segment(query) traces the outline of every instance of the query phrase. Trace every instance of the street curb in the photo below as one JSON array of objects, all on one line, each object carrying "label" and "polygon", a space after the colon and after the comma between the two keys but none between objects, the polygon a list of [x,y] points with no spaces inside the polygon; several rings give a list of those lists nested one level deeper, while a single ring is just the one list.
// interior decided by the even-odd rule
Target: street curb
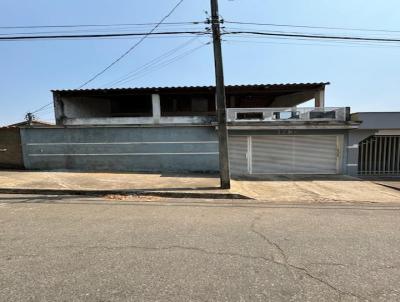
[{"label": "street curb", "polygon": [[172,192],[154,191],[132,190],[69,190],[47,189],[32,189],[0,188],[0,194],[21,194],[44,195],[69,195],[92,196],[120,195],[127,196],[152,196],[170,198],[193,198],[202,199],[200,198],[209,199],[244,199],[249,200],[254,199],[240,194],[230,193],[209,193],[187,192]]}]

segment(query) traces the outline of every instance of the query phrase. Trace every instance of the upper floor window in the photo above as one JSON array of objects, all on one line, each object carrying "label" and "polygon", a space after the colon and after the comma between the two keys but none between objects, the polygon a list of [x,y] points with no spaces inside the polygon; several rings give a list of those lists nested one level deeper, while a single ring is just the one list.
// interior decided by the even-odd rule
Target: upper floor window
[{"label": "upper floor window", "polygon": [[196,116],[215,115],[215,100],[213,95],[160,95],[161,107],[161,116]]},{"label": "upper floor window", "polygon": [[112,99],[111,104],[111,115],[114,117],[152,117],[152,99],[151,95],[135,95],[133,96],[125,96]]}]

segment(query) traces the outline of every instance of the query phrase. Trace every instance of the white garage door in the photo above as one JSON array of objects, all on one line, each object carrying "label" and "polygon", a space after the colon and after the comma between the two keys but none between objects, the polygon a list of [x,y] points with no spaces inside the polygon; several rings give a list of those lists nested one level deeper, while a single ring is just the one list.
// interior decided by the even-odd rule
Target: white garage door
[{"label": "white garage door", "polygon": [[340,150],[341,141],[339,136],[318,136],[314,135],[302,136],[247,136],[230,137],[230,157],[231,171],[232,175],[259,174],[339,174]]}]

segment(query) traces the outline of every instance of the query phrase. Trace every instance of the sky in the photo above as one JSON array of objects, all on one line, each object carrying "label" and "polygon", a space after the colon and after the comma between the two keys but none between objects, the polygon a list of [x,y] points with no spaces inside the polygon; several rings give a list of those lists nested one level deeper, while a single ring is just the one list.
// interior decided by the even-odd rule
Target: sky
[{"label": "sky", "polygon": [[[330,82],[326,94],[326,106],[335,107],[350,106],[353,112],[368,111],[400,111],[400,98],[398,92],[400,81],[400,43],[389,47],[378,45],[357,45],[345,43],[258,38],[224,35],[223,54],[226,84]],[[27,112],[33,111],[52,101],[51,89],[73,89],[78,87],[113,61],[139,40],[131,37],[122,39],[31,41],[0,42],[0,125],[21,121]],[[383,33],[334,30],[316,30],[312,32],[400,38],[400,2],[396,0],[375,1],[371,0],[220,0],[220,15],[227,21],[242,21],[247,22],[393,30],[398,32]],[[0,5],[0,26],[88,24],[140,23],[157,22],[176,4],[178,0],[118,0],[71,0],[65,1],[43,0],[1,0]],[[131,71],[176,47],[183,47],[177,54],[189,53],[173,61],[113,87],[214,85],[213,54],[209,36],[196,38],[183,36],[164,38],[149,38],[105,73],[86,87],[89,88],[104,87]],[[209,8],[209,0],[185,0],[165,22],[203,21]],[[299,32],[311,32],[303,28],[260,27],[249,25],[241,25],[241,29],[250,29]],[[37,113],[37,118],[49,121],[53,120],[53,110],[50,106]],[[165,30],[186,30],[190,25],[179,25],[161,28]],[[7,30],[0,28],[0,33],[19,33],[19,29]],[[225,23],[226,31],[239,25]],[[206,25],[197,25],[196,30],[203,30]],[[48,31],[48,29],[30,29],[30,31]]]}]

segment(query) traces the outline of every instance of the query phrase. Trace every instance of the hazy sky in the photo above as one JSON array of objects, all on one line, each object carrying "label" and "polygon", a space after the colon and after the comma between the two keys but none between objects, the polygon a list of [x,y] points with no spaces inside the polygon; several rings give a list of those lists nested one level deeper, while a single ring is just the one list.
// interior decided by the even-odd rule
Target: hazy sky
[{"label": "hazy sky", "polygon": [[[365,45],[361,47],[349,44],[282,40],[278,39],[235,37],[226,36],[223,46],[226,84],[313,82],[332,82],[327,91],[326,106],[351,106],[353,111],[400,111],[400,98],[398,92],[400,81],[400,44],[390,47]],[[34,110],[51,101],[50,89],[76,88],[111,62],[138,40],[137,39],[114,39],[66,41],[0,42],[0,125],[22,120],[27,111]],[[375,1],[371,0],[233,0],[220,0],[220,13],[225,20],[268,23],[339,27],[385,29],[399,31],[390,33],[351,32],[351,34],[400,38],[400,5],[398,0]],[[176,4],[178,0],[84,0],[55,1],[51,0],[1,0],[0,5],[0,26],[37,25],[131,23],[157,22]],[[212,48],[208,45],[175,62],[122,85],[127,86],[209,85],[214,83]],[[116,79],[160,55],[188,41],[188,45],[170,58],[195,48],[210,40],[207,36],[190,42],[191,37],[148,39],[142,45],[88,87],[99,87]],[[209,0],[186,0],[167,21],[203,21],[206,16],[204,11],[209,9]],[[247,26],[243,28],[300,32],[311,31],[303,28],[280,28]],[[38,114],[39,119],[52,120],[52,108]],[[164,30],[182,30],[188,26],[182,25],[177,27],[165,27]],[[0,29],[0,34],[22,32],[17,29],[10,30]],[[342,30],[330,30],[330,34],[350,34]],[[48,31],[48,29],[31,29],[30,31]],[[327,29],[312,32],[328,33]],[[225,24],[227,28],[239,25]]]}]

